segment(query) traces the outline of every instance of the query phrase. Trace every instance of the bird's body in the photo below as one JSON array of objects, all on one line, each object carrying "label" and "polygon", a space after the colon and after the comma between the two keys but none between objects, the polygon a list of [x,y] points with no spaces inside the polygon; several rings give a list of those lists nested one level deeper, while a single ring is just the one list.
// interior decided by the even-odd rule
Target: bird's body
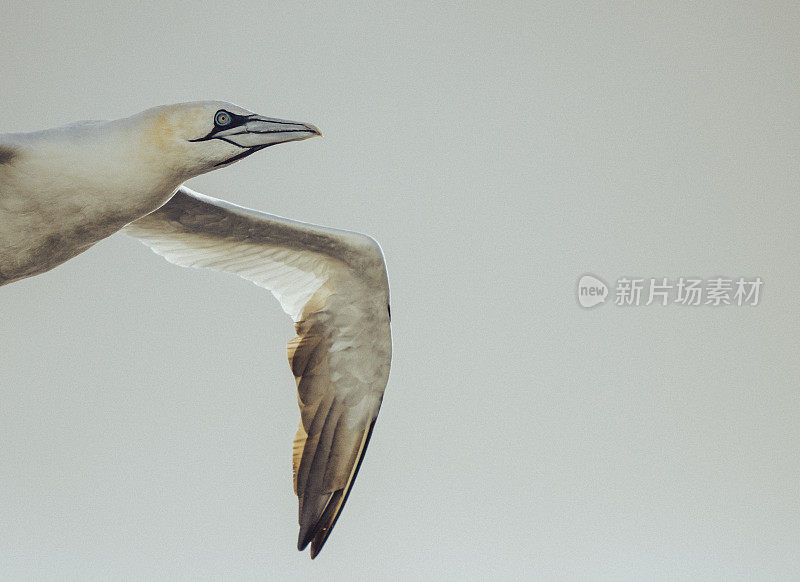
[{"label": "bird's body", "polygon": [[32,133],[0,135],[0,150],[5,152],[5,162],[0,165],[0,285],[44,272],[71,258],[135,220],[155,210],[169,199],[183,180],[157,168],[149,159],[153,155],[136,135],[136,126],[130,123],[97,121],[79,123],[59,128]]},{"label": "bird's body", "polygon": [[205,267],[232,272],[271,291],[295,322],[297,336],[289,342],[289,361],[297,382],[301,419],[294,445],[294,486],[300,502],[299,550],[312,543],[312,558],[319,552],[344,505],[366,449],[388,378],[391,349],[386,272],[380,247],[371,238],[355,233],[305,224],[243,208],[191,191],[181,185],[186,179],[232,163],[266,147],[319,135],[315,126],[258,116],[226,102],[201,102],[159,107],[119,121],[84,122],[42,132],[0,135],[0,286],[48,271],[121,229],[139,239],[170,261],[182,266]]}]

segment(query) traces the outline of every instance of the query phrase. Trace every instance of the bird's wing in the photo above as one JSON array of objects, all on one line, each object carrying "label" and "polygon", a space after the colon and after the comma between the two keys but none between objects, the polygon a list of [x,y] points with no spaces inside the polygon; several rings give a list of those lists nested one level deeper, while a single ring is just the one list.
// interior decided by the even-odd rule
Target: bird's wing
[{"label": "bird's wing", "polygon": [[230,204],[181,187],[172,199],[155,212],[127,225],[123,231],[141,240],[171,262],[182,266],[205,267],[232,272],[272,292],[295,322],[297,336],[288,343],[289,362],[297,383],[301,420],[295,439],[293,456],[294,488],[299,500],[299,550],[311,543],[311,557],[318,555],[346,501],[366,449],[388,379],[391,351],[387,278],[381,249],[371,238],[351,232],[325,228],[289,220]]}]

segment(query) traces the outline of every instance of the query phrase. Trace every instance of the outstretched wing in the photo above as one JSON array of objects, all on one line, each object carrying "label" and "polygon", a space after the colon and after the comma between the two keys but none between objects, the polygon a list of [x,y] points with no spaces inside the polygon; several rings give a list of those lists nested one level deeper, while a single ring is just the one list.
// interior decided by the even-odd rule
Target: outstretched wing
[{"label": "outstretched wing", "polygon": [[294,321],[297,336],[288,343],[289,362],[297,383],[301,420],[295,439],[293,456],[294,488],[299,500],[299,550],[311,543],[311,557],[318,555],[344,505],[364,455],[388,380],[391,352],[387,278],[382,254],[376,242],[364,235],[297,222],[230,204],[181,187],[172,199],[156,211],[126,226],[124,232],[141,240],[172,263],[189,267],[204,267],[232,272],[272,292]]}]

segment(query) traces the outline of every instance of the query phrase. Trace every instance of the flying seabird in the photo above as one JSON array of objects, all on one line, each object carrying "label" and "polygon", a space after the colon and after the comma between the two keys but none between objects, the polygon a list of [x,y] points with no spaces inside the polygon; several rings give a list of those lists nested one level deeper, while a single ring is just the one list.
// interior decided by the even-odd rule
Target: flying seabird
[{"label": "flying seabird", "polygon": [[226,102],[210,101],[161,106],[117,121],[89,121],[37,132],[0,135],[0,286],[50,270],[119,230],[136,237],[170,262],[186,267],[203,267],[231,272],[271,291],[294,322],[297,335],[288,344],[289,363],[296,380],[301,419],[293,444],[294,489],[299,499],[299,551],[311,543],[311,558],[319,553],[344,506],[366,450],[388,379],[391,353],[388,281],[381,249],[373,239],[362,234],[298,222],[249,209],[197,193],[182,185],[187,179],[229,165],[269,146],[322,135],[313,125],[264,117]]}]

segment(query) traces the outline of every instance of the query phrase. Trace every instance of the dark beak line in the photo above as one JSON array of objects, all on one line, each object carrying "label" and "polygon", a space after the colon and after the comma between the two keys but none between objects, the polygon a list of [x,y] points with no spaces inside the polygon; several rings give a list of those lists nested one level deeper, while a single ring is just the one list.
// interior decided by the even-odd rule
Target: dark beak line
[{"label": "dark beak line", "polygon": [[284,133],[300,132],[311,133],[316,133],[316,132],[307,127],[304,129],[294,129],[278,130],[260,131],[254,130],[248,131],[248,133],[261,134]]},{"label": "dark beak line", "polygon": [[[277,145],[277,143],[273,143],[269,144],[264,144],[256,146],[238,146],[246,149],[242,152],[224,161],[218,163],[213,166],[216,167],[229,164],[244,158],[260,150],[273,145]],[[218,139],[224,139],[223,137]]]}]

